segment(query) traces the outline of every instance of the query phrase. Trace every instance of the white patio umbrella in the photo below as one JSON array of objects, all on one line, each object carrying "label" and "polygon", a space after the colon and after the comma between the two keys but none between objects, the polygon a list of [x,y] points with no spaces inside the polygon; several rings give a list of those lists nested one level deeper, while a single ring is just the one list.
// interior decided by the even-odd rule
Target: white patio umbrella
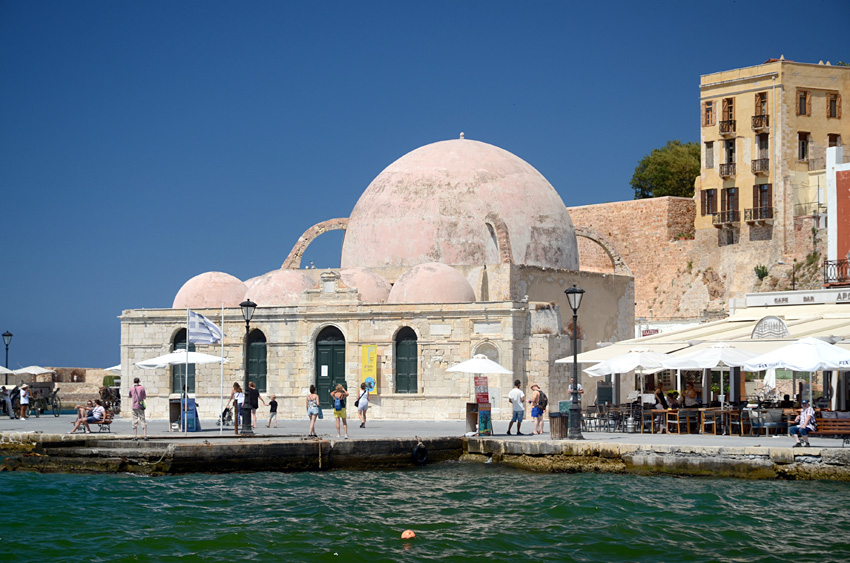
[{"label": "white patio umbrella", "polygon": [[18,375],[41,375],[51,373],[55,373],[55,371],[35,365],[23,367],[12,372]]},{"label": "white patio umbrella", "polygon": [[15,372],[2,366],[0,366],[0,375],[9,374],[11,374]]},{"label": "white patio umbrella", "polygon": [[641,393],[643,393],[645,382],[644,373],[653,373],[661,370],[666,369],[663,364],[667,357],[666,355],[643,348],[635,348],[624,354],[619,355],[602,362],[590,368],[584,370],[584,372],[595,377],[625,373],[633,371],[639,371],[641,375]]},{"label": "white patio umbrella", "polygon": [[189,364],[227,363],[227,359],[198,352],[187,352],[183,350],[178,350],[171,353],[147,360],[135,362],[136,366],[143,369],[154,369],[163,368],[174,365]]},{"label": "white patio umbrella", "polygon": [[740,367],[746,362],[756,357],[759,354],[724,343],[717,343],[705,348],[687,353],[677,357],[667,356],[662,363],[666,369],[678,369],[693,370],[712,369],[726,367]]},{"label": "white patio umbrella", "polygon": [[112,371],[120,374],[121,372],[121,364],[120,364],[106,368],[107,371]]},{"label": "white patio umbrella", "polygon": [[794,371],[809,372],[828,370],[850,370],[850,352],[842,348],[813,337],[806,337],[795,342],[758,356],[743,364],[744,369],[751,372],[780,368]]},{"label": "white patio umbrella", "polygon": [[445,370],[448,372],[460,372],[478,374],[512,374],[513,372],[505,368],[499,364],[491,360],[482,354],[477,354],[470,359],[455,365]]}]

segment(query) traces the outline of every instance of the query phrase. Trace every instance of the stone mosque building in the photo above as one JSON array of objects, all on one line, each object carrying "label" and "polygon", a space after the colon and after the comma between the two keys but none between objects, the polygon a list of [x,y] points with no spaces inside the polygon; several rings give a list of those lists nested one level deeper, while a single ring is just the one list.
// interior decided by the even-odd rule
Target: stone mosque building
[{"label": "stone mosque building", "polygon": [[[316,384],[325,406],[330,389],[340,382],[353,391],[368,377],[376,383],[370,398],[370,419],[463,419],[467,402],[474,401],[473,375],[445,372],[448,367],[482,353],[513,371],[513,375],[488,376],[494,419],[507,419],[511,408],[506,398],[514,379],[521,380],[524,388],[538,382],[553,401],[566,398],[571,366],[553,362],[572,353],[572,314],[563,291],[575,284],[585,290],[577,328],[580,348],[631,337],[634,325],[635,289],[631,273],[608,241],[590,229],[575,228],[564,202],[546,179],[524,160],[500,148],[462,137],[430,144],[404,155],[381,172],[364,191],[348,218],[329,219],[307,229],[278,268],[244,281],[223,272],[204,272],[187,281],[178,291],[170,308],[125,310],[121,316],[122,395],[134,376],[142,377],[149,393],[148,412],[153,419],[169,417],[170,403],[179,398],[182,378],[187,377],[190,396],[196,399],[202,419],[219,417],[222,368],[215,364],[142,371],[133,363],[186,347],[186,308],[203,314],[221,326],[226,334],[222,346],[189,344],[191,350],[227,357],[223,372],[225,398],[233,381],[243,382],[245,367],[265,398],[276,394],[281,418],[305,417],[305,397],[311,384]],[[339,269],[300,269],[303,252],[318,235],[337,228],[345,231]],[[613,266],[609,272],[580,271],[577,237],[597,246]],[[258,305],[247,336],[239,304],[248,297]]]}]

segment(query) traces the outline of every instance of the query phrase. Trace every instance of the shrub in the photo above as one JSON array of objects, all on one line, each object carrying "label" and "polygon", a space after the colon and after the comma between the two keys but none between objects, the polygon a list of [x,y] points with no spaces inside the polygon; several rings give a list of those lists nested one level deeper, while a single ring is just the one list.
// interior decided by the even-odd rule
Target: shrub
[{"label": "shrub", "polygon": [[759,264],[761,265],[756,265],[754,269],[755,273],[759,280],[763,280],[768,274],[768,268],[764,265]]}]

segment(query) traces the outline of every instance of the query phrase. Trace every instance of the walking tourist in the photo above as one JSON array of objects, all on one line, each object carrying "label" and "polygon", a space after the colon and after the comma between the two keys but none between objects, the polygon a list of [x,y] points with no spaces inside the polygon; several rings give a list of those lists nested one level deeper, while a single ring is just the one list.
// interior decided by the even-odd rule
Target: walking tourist
[{"label": "walking tourist", "polygon": [[134,380],[134,384],[129,393],[129,396],[132,400],[132,424],[134,432],[134,440],[138,440],[138,425],[141,424],[143,431],[143,440],[147,440],[147,428],[145,415],[146,403],[145,405],[146,393],[146,389],[140,384],[140,380],[137,376]]},{"label": "walking tourist", "polygon": [[543,434],[543,417],[544,411],[548,403],[546,396],[540,389],[539,385],[533,384],[531,388],[533,392],[532,398],[530,402],[532,408],[531,415],[534,421],[534,429],[533,434]]},{"label": "walking tourist", "polygon": [[15,420],[15,415],[11,399],[11,395],[4,385],[2,388],[2,400],[5,406],[5,412],[9,415],[10,419]]},{"label": "walking tourist", "polygon": [[29,392],[27,384],[23,384],[21,388],[19,397],[20,399],[20,417],[22,421],[27,419],[26,415],[29,405]]},{"label": "walking tourist", "polygon": [[238,382],[233,382],[233,389],[227,405],[228,409],[233,402],[234,409],[235,411],[233,419],[234,422],[235,434],[239,435],[239,421],[244,400],[244,394],[241,387]]},{"label": "walking tourist", "polygon": [[276,396],[272,394],[269,404],[270,410],[269,421],[267,427],[271,426],[272,420],[276,429],[278,427],[277,422],[277,410],[278,404],[276,400]]},{"label": "walking tourist", "polygon": [[361,391],[359,397],[355,403],[360,421],[361,421],[360,428],[365,428],[366,422],[366,412],[369,406],[368,390],[365,382],[363,382],[360,387]]},{"label": "walking tourist", "polygon": [[[315,429],[315,424],[320,412],[320,400],[318,394],[317,395],[315,385],[311,385],[309,391],[310,391],[306,399],[307,409],[307,414],[310,421],[310,427],[308,436],[315,437],[317,436]],[[339,423],[337,421],[337,428]]]},{"label": "walking tourist", "polygon": [[[789,434],[795,436],[795,443],[793,447],[810,446],[808,436],[808,432],[815,430],[815,414],[814,410],[810,405],[808,400],[804,399],[801,402],[801,413],[794,419],[794,425],[789,430]],[[802,439],[804,443],[801,443],[801,437]]]},{"label": "walking tourist", "polygon": [[337,384],[335,390],[331,394],[333,402],[334,414],[338,436],[339,439],[340,435],[340,420],[342,420],[346,440],[348,437],[347,429],[346,406],[346,398],[348,397],[348,393],[341,384]]},{"label": "walking tourist", "polygon": [[257,411],[259,406],[259,402],[262,401],[265,406],[266,402],[262,399],[258,390],[257,390],[254,382],[249,382],[246,392],[246,399],[251,411],[251,420],[247,422],[243,421],[243,424],[251,424],[254,429],[257,425]]},{"label": "walking tourist", "polygon": [[509,401],[512,405],[512,418],[507,431],[507,435],[511,435],[511,430],[514,422],[517,422],[517,435],[523,435],[520,430],[521,424],[523,419],[525,406],[525,396],[520,388],[521,382],[520,380],[515,380],[513,389],[509,393]]},{"label": "walking tourist", "polygon": [[89,425],[103,420],[105,417],[106,413],[101,399],[95,399],[95,405],[91,412],[91,414],[85,418],[81,418],[76,421],[74,427],[68,434],[73,434],[80,426],[84,426],[86,432],[92,433]]}]

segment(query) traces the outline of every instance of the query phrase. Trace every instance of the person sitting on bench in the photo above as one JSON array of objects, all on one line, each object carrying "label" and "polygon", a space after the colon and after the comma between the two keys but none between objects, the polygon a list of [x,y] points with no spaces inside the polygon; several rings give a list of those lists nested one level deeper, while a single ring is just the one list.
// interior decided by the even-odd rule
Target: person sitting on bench
[{"label": "person sitting on bench", "polygon": [[95,399],[95,405],[91,412],[91,415],[84,418],[79,418],[76,422],[72,430],[68,434],[73,434],[81,425],[84,426],[87,432],[91,433],[90,424],[100,422],[104,420],[106,414],[101,399]]}]

